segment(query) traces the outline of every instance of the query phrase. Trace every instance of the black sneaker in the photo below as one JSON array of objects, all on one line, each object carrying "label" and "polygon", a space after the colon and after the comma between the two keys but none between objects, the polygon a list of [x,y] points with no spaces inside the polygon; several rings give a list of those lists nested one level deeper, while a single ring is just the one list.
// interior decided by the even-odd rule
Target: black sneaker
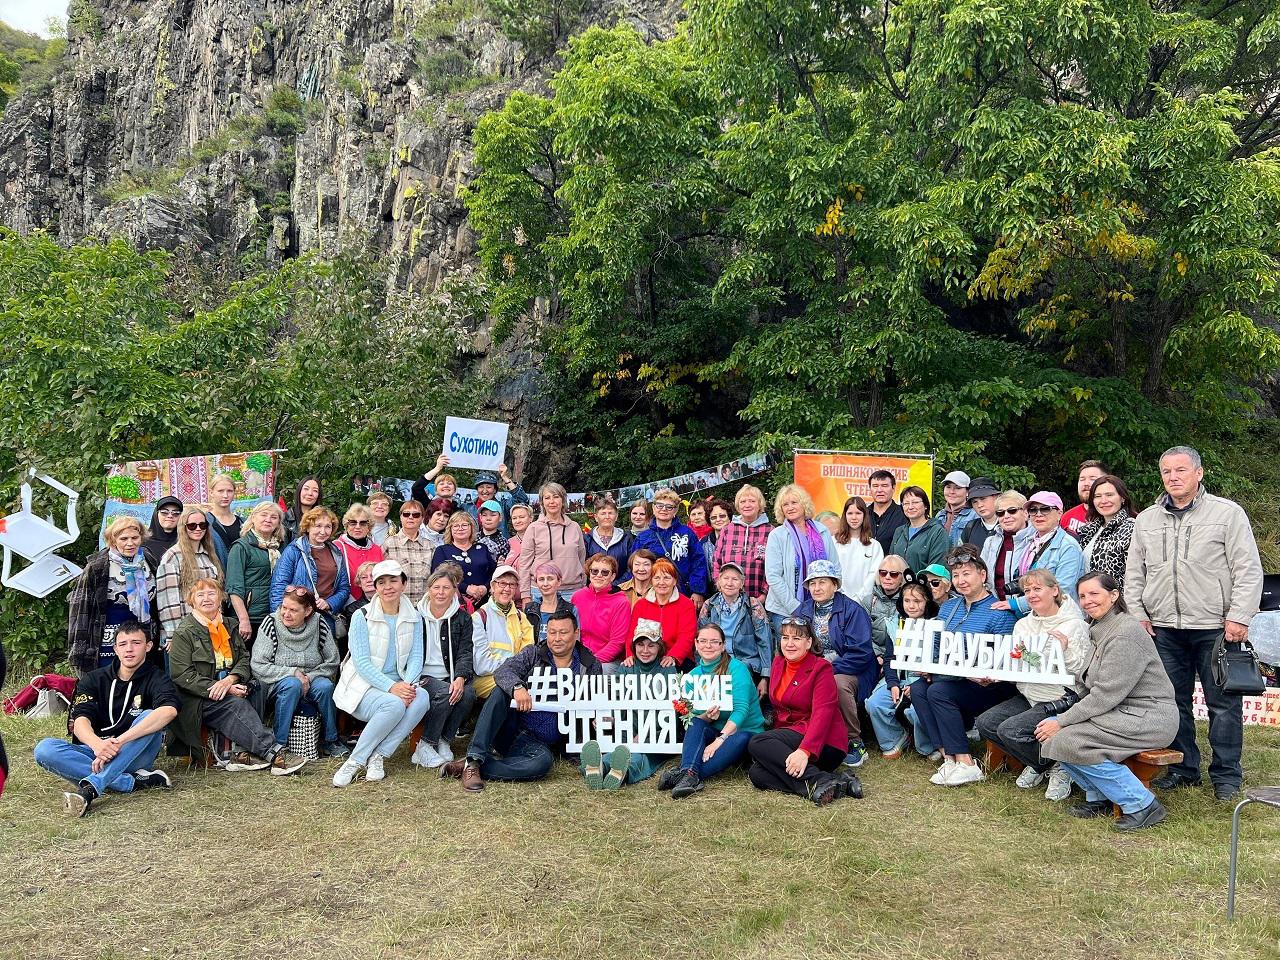
[{"label": "black sneaker", "polygon": [[672,790],[672,799],[679,799],[689,796],[704,789],[704,784],[701,778],[691,770],[685,770],[682,777]]},{"label": "black sneaker", "polygon": [[825,773],[814,779],[809,786],[809,795],[814,804],[820,807],[827,806],[842,796],[842,787],[840,781],[835,777],[829,774]]},{"label": "black sneaker", "polygon": [[1173,770],[1169,770],[1162,775],[1152,780],[1150,785],[1153,789],[1166,790],[1172,790],[1184,787],[1198,787],[1202,784],[1200,778],[1192,778]]},{"label": "black sneaker", "polygon": [[1073,817],[1082,818],[1091,818],[1109,816],[1113,813],[1113,805],[1109,800],[1103,799],[1102,800],[1088,801],[1070,807],[1068,811]]},{"label": "black sneaker", "polygon": [[1231,802],[1233,803],[1239,799],[1241,792],[1241,786],[1222,783],[1218,783],[1213,785],[1214,798],[1221,802]]},{"label": "black sneaker", "polygon": [[671,791],[680,781],[686,772],[677,765],[673,765],[662,773],[657,782],[657,789],[660,791]]},{"label": "black sneaker", "polygon": [[1133,831],[1155,826],[1166,818],[1166,811],[1158,799],[1154,798],[1147,807],[1130,814],[1123,814],[1114,822],[1115,829],[1123,831]]},{"label": "black sneaker", "polygon": [[135,791],[149,789],[172,789],[172,783],[168,774],[162,770],[152,770],[140,769],[133,773]]},{"label": "black sneaker", "polygon": [[863,786],[858,776],[851,771],[843,770],[835,776],[839,785],[841,797],[857,799],[862,799],[864,795]]},{"label": "black sneaker", "polygon": [[76,791],[63,793],[63,806],[65,811],[73,817],[82,818],[87,814],[93,802],[98,796],[95,789],[88,782],[81,782]]}]

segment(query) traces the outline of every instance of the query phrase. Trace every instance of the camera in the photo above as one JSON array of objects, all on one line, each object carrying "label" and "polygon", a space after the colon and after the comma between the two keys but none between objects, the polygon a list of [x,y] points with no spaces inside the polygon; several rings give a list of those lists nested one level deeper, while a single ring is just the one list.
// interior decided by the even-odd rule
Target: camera
[{"label": "camera", "polygon": [[1077,703],[1080,699],[1079,695],[1073,690],[1068,689],[1061,698],[1040,704],[1047,717],[1057,716],[1064,712]]}]

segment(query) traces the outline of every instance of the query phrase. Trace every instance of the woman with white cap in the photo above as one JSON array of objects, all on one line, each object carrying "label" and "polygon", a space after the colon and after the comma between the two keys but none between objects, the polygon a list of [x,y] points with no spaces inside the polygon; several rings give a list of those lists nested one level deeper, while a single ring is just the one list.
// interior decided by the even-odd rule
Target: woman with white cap
[{"label": "woman with white cap", "polygon": [[334,787],[347,787],[363,767],[367,781],[384,780],[384,763],[426,714],[431,702],[427,690],[416,684],[423,667],[423,621],[405,594],[408,578],[398,561],[385,559],[373,568],[375,599],[353,616],[349,635],[350,653],[342,665],[333,700],[337,707],[367,724],[350,756],[333,775]]},{"label": "woman with white cap", "polygon": [[[1048,570],[1053,573],[1061,589],[1073,602],[1077,600],[1076,585],[1083,573],[1083,555],[1078,540],[1059,526],[1064,506],[1059,495],[1049,491],[1038,491],[1028,499],[1025,509],[1034,535],[1024,542],[1014,558],[1013,567],[1019,579],[1032,569]],[[1032,608],[1024,596],[1017,594],[995,605],[995,609],[1010,609],[1020,617],[1028,614]]]},{"label": "woman with white cap", "polygon": [[861,605],[839,592],[840,570],[831,560],[816,560],[809,564],[805,582],[809,597],[796,609],[796,616],[810,621],[824,656],[833,666],[841,713],[849,734],[845,765],[856,767],[864,763],[866,752],[861,736],[859,708],[876,687],[883,674],[891,685],[897,685],[896,673],[888,665],[893,657],[892,640],[888,641],[884,656],[878,658],[872,643],[872,626],[870,616]]}]

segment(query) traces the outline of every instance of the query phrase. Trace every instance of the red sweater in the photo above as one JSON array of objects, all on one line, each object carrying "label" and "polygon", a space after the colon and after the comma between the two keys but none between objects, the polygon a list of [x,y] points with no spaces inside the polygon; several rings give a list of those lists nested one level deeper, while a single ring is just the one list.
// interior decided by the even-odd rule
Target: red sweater
[{"label": "red sweater", "polygon": [[784,689],[782,683],[788,664],[780,654],[772,662],[770,698],[775,710],[775,729],[793,729],[803,735],[801,746],[813,759],[820,755],[824,746],[831,746],[843,752],[848,750],[848,731],[840,711],[832,665],[821,657],[810,653],[798,663],[792,682]]},{"label": "red sweater", "polygon": [[620,591],[614,593],[611,586],[601,593],[588,586],[576,591],[572,596],[572,602],[578,613],[582,643],[596,655],[601,664],[623,659],[623,652],[632,634],[632,609],[626,594]]},{"label": "red sweater", "polygon": [[693,642],[697,628],[697,614],[691,599],[677,592],[665,605],[659,605],[656,601],[645,598],[638,600],[632,610],[631,631],[626,642],[626,657],[633,656],[632,640],[636,625],[641,618],[659,622],[666,653],[679,663],[689,660],[693,651]]},{"label": "red sweater", "polygon": [[351,599],[358,600],[364,598],[356,574],[358,568],[366,562],[380,562],[384,557],[383,549],[369,537],[365,547],[360,547],[343,534],[337,538],[334,543],[345,557],[350,588]]}]

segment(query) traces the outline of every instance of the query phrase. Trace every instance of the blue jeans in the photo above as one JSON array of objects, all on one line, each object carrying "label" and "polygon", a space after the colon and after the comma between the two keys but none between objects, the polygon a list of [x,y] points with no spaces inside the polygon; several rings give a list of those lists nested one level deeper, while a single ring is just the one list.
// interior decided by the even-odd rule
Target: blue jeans
[{"label": "blue jeans", "polygon": [[[39,766],[77,785],[88,781],[99,796],[104,796],[108,789],[124,793],[131,792],[134,787],[133,771],[149,769],[154,765],[163,741],[163,729],[123,744],[117,755],[98,773],[92,773],[94,754],[90,747],[80,744],[73,744],[58,738],[45,738],[36,745],[33,757]],[[134,726],[151,713],[147,710],[141,712],[134,721]]]},{"label": "blue jeans", "polygon": [[[882,751],[886,751],[902,743],[906,733],[896,716],[896,707],[885,682],[882,678],[864,705],[872,724],[877,741]],[[919,720],[915,707],[910,705],[904,712],[906,719],[913,725],[915,750],[923,756],[928,756],[936,748]],[[905,690],[907,684],[903,683],[899,690]]]},{"label": "blue jeans", "polygon": [[[473,735],[467,750],[467,758],[479,765],[481,776],[486,780],[501,780],[517,782],[539,780],[548,775],[554,762],[554,756],[550,748],[520,728],[517,716],[512,715],[509,695],[498,686],[487,699],[478,717]],[[494,756],[495,749],[501,756]]]},{"label": "blue jeans", "polygon": [[337,741],[336,710],[333,703],[334,682],[322,677],[312,679],[308,693],[304,698],[301,681],[291,675],[273,684],[267,694],[268,703],[274,701],[274,737],[277,744],[287,744],[292,719],[304,699],[308,701],[315,705],[322,721],[322,743],[329,744]]},{"label": "blue jeans", "polygon": [[681,769],[691,770],[702,779],[708,779],[723,771],[739,761],[745,754],[752,734],[737,730],[726,738],[709,760],[703,762],[703,753],[706,746],[721,733],[718,729],[702,718],[695,718],[685,731],[682,754],[680,763]]},{"label": "blue jeans", "polygon": [[407,707],[400,698],[390,693],[371,689],[364,694],[353,715],[366,724],[349,759],[364,766],[375,751],[385,758],[390,757],[426,714],[430,705],[430,696],[424,688],[418,687],[413,703]]},{"label": "blue jeans", "polygon": [[1143,786],[1136,776],[1123,764],[1109,760],[1094,764],[1078,764],[1062,762],[1061,766],[1067,771],[1072,780],[1084,790],[1087,801],[1097,801],[1104,798],[1119,806],[1123,813],[1130,814],[1145,809],[1155,798],[1154,794]]}]

